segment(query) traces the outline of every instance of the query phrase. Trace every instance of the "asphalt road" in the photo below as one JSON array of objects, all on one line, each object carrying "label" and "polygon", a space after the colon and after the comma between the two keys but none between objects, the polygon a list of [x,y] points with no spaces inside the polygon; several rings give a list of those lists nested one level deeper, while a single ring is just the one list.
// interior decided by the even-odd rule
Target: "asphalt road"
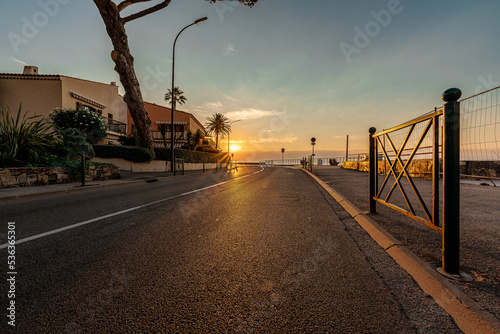
[{"label": "asphalt road", "polygon": [[[6,310],[11,300],[15,300],[15,329],[7,325],[8,317],[2,316],[0,332],[35,333],[405,333],[460,332],[449,317],[415,285],[411,278],[401,269],[301,170],[287,168],[239,168],[238,171],[181,177],[154,183],[90,189],[64,196],[54,196],[0,205],[2,233],[7,233],[9,222],[15,222],[16,250],[15,298],[6,298],[10,284],[1,285],[2,309]],[[0,240],[3,278],[8,279],[6,238]]]}]

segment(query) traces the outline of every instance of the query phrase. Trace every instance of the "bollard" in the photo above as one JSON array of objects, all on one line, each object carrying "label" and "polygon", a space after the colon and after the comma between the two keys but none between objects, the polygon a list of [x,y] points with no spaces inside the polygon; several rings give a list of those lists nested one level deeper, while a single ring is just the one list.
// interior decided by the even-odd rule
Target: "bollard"
[{"label": "bollard", "polygon": [[377,173],[378,175],[377,146],[376,139],[374,136],[376,129],[374,126],[369,129],[369,189],[369,213],[376,213],[376,202],[375,198],[377,191]]},{"label": "bollard", "polygon": [[449,274],[456,275],[460,275],[459,254],[460,256],[460,214],[459,210],[460,202],[460,104],[458,101],[462,94],[460,90],[456,88],[450,88],[444,92],[442,97],[445,102],[443,112],[444,133],[443,152],[443,248],[442,253],[443,271]]},{"label": "bollard", "polygon": [[81,167],[82,183],[82,187],[85,187],[85,175],[86,177],[85,168],[85,154],[82,150],[81,155]]}]

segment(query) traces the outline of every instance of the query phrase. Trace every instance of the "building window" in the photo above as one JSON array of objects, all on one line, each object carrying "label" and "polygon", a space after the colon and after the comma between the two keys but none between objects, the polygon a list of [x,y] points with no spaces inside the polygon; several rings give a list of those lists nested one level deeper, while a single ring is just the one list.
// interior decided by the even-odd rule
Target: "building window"
[{"label": "building window", "polygon": [[108,119],[113,119],[113,114],[109,113],[108,114]]}]

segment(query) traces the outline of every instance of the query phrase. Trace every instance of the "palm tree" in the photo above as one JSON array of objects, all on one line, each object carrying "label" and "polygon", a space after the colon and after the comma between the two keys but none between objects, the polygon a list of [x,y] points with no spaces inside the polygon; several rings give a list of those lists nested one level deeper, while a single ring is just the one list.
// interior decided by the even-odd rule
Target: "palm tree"
[{"label": "palm tree", "polygon": [[207,117],[206,131],[211,135],[215,134],[216,140],[216,149],[219,145],[219,135],[223,136],[227,134],[231,133],[231,127],[227,117],[219,113],[215,113],[211,117]]},{"label": "palm tree", "polygon": [[[178,88],[180,87],[175,87],[174,89],[174,93],[176,104],[180,104],[180,105],[184,104],[187,100],[187,99],[183,94],[185,93]],[[168,89],[168,91],[165,95],[165,101],[170,101],[170,106],[172,103],[172,99],[171,101],[172,94],[171,89]]]}]

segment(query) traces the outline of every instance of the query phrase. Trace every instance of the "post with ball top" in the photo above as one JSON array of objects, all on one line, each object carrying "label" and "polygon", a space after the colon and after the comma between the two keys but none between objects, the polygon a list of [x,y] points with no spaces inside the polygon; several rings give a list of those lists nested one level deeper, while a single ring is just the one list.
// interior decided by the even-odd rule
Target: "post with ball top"
[{"label": "post with ball top", "polygon": [[374,126],[369,129],[370,136],[369,134],[369,198],[369,213],[376,213],[376,202],[375,198],[377,191],[377,175],[378,171],[377,152],[377,145],[376,140],[377,140],[374,136],[376,129]]},{"label": "post with ball top", "polygon": [[312,137],[311,140],[312,151],[310,167],[310,168],[311,173],[313,169],[314,157],[315,157],[314,148],[316,144],[316,138],[314,137]]},{"label": "post with ball top", "polygon": [[444,136],[443,147],[443,243],[442,270],[448,274],[460,276],[459,253],[460,255],[460,214],[459,210],[460,206],[460,102],[457,101],[461,96],[462,92],[457,88],[450,88],[443,93],[442,98],[445,102],[443,109],[443,132]]}]

